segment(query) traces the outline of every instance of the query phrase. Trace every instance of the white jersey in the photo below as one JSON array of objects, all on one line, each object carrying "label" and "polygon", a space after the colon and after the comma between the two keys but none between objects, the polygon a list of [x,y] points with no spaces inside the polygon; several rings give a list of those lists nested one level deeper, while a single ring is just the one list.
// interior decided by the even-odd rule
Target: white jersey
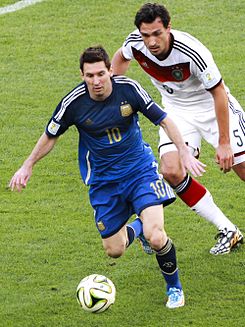
[{"label": "white jersey", "polygon": [[202,43],[192,36],[187,33],[175,30],[171,30],[171,44],[169,53],[164,60],[159,60],[153,55],[150,52],[144,44],[143,40],[139,31],[135,30],[126,39],[122,47],[123,56],[129,60],[135,58],[146,73],[150,76],[151,80],[160,92],[162,96],[163,104],[167,110],[172,107],[176,110],[186,110],[191,111],[199,107],[199,112],[214,109],[214,104],[212,96],[208,91],[213,88],[222,81],[221,75],[214,61],[211,53]]},{"label": "white jersey", "polygon": [[[201,146],[202,137],[216,148],[219,142],[219,133],[215,110],[214,101],[212,95],[209,91],[223,81],[220,73],[209,50],[199,41],[195,38],[187,33],[175,30],[171,30],[171,39],[169,52],[164,60],[158,60],[147,48],[144,43],[139,30],[135,30],[126,39],[122,47],[122,52],[124,57],[129,60],[136,59],[142,68],[149,76],[156,87],[160,92],[162,96],[162,104],[169,117],[173,119],[177,125],[185,141],[193,151],[193,153],[197,153]],[[245,161],[245,115],[240,105],[230,93],[227,87],[225,86],[229,100],[230,136],[231,144],[235,157],[235,164]],[[159,146],[160,152],[160,156],[165,153],[176,149],[162,128],[160,128],[160,141]]]}]

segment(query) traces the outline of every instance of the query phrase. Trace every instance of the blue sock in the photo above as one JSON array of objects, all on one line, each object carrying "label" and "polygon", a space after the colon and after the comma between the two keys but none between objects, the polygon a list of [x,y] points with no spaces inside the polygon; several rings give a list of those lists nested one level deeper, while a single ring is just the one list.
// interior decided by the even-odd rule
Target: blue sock
[{"label": "blue sock", "polygon": [[135,238],[136,238],[143,232],[142,223],[140,219],[138,218],[136,218],[132,223],[128,224],[127,225],[128,241],[127,247],[133,242]]},{"label": "blue sock", "polygon": [[127,225],[127,226],[132,228],[133,229],[135,234],[135,238],[137,238],[142,232],[143,234],[143,227],[142,222],[138,216],[132,223],[128,224]]},{"label": "blue sock", "polygon": [[167,291],[169,291],[169,287],[170,288],[174,287],[179,289],[182,290],[182,286],[179,279],[178,272],[178,268],[173,274],[169,275],[165,274],[167,273],[162,272],[162,273],[167,284]]}]

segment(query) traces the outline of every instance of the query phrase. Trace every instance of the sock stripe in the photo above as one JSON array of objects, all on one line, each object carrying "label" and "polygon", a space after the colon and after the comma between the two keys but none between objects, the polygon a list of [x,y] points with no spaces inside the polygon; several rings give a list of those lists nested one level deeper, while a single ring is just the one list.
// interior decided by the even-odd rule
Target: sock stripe
[{"label": "sock stripe", "polygon": [[173,272],[169,273],[164,271],[161,269],[162,274],[166,274],[166,275],[170,276],[174,274],[175,274],[178,270],[177,266],[176,268]]},{"label": "sock stripe", "polygon": [[172,244],[171,239],[168,238],[167,242],[166,243],[163,248],[158,251],[157,252],[157,256],[163,256],[167,254],[171,249],[172,248]]},{"label": "sock stripe", "polygon": [[183,182],[177,186],[175,190],[177,194],[182,200],[184,202],[190,207],[193,207],[199,201],[203,198],[207,191],[207,189],[201,184],[190,176],[187,177],[189,178],[185,178]]},{"label": "sock stripe", "polygon": [[188,187],[191,183],[191,181],[192,181],[190,176],[187,174],[183,181],[180,184],[173,188],[174,190],[178,195],[182,193],[183,192],[185,192]]}]

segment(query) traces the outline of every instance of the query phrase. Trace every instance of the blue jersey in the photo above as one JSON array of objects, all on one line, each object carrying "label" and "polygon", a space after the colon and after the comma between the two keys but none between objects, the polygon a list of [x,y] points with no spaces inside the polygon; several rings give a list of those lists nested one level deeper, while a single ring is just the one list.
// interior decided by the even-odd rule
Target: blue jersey
[{"label": "blue jersey", "polygon": [[86,184],[95,183],[103,181],[119,181],[132,174],[136,174],[141,171],[150,170],[156,161],[149,146],[143,141],[138,119],[138,112],[142,113],[156,125],[160,123],[166,116],[166,113],[155,103],[144,89],[137,82],[123,76],[117,76],[112,78],[112,92],[108,98],[103,101],[95,101],[90,96],[85,82],[80,84],[63,98],[57,107],[46,128],[46,134],[50,137],[56,137],[64,133],[70,126],[75,125],[79,133],[79,162],[81,174]]}]

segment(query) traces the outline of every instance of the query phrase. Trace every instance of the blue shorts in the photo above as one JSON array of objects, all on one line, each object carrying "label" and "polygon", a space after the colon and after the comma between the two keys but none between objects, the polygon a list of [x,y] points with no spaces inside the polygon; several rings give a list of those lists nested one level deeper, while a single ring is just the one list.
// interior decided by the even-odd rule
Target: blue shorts
[{"label": "blue shorts", "polygon": [[124,179],[123,181],[92,184],[90,187],[89,195],[91,204],[95,212],[95,220],[97,228],[100,233],[102,238],[107,238],[117,233],[127,222],[130,217],[134,214],[140,215],[142,210],[148,207],[161,204],[165,206],[171,203],[176,199],[172,189],[159,176],[155,169],[153,169],[144,173],[136,174]]}]

